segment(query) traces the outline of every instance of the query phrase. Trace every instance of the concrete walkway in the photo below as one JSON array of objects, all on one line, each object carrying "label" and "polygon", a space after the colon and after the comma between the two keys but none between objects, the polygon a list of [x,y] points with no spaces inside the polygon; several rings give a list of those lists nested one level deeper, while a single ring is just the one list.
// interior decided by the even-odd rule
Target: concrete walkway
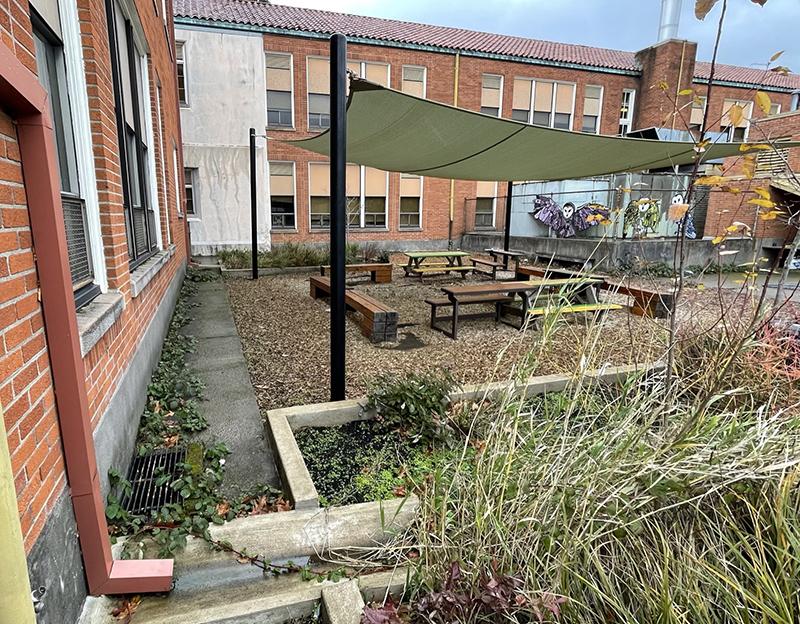
[{"label": "concrete walkway", "polygon": [[200,413],[207,419],[209,427],[195,438],[205,442],[224,442],[232,453],[226,461],[225,480],[222,489],[229,494],[266,484],[279,487],[280,482],[269,443],[265,438],[264,427],[232,315],[226,290],[222,281],[199,282],[192,302],[198,305],[190,312],[193,319],[183,330],[197,339],[196,351],[187,357],[188,365],[195,370],[206,385],[205,394],[206,400],[199,404]]}]

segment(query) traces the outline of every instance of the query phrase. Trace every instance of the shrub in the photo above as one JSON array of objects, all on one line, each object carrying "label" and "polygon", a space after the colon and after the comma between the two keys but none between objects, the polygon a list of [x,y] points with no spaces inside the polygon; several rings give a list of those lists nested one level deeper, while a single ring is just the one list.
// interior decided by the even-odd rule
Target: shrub
[{"label": "shrub", "polygon": [[387,427],[404,432],[414,440],[429,444],[446,440],[453,431],[452,422],[448,416],[447,409],[450,403],[449,395],[456,385],[452,375],[447,371],[440,373],[412,373],[405,375],[393,373],[384,373],[377,377],[369,387],[367,398],[367,407],[376,411],[378,417]]},{"label": "shrub", "polygon": [[[330,264],[330,254],[328,246],[318,246],[299,243],[284,243],[273,247],[268,251],[258,251],[258,268],[309,267]],[[217,253],[218,260],[228,269],[251,269],[251,254],[250,250],[235,249],[233,250],[222,250]],[[369,260],[362,248],[356,243],[348,243],[345,250],[346,262],[350,264],[364,262]]]}]

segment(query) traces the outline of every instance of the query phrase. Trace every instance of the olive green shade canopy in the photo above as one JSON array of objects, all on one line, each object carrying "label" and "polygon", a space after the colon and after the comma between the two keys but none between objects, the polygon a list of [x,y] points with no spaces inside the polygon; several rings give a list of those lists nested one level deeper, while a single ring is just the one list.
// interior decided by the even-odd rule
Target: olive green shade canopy
[{"label": "olive green shade canopy", "polygon": [[[491,181],[558,180],[590,177],[620,172],[663,168],[693,163],[697,157],[703,162],[746,153],[752,150],[739,143],[714,143],[699,152],[691,142],[675,142],[605,136],[535,126],[511,120],[493,117],[405,94],[361,79],[351,79],[347,109],[347,161],[380,169],[442,178]],[[329,130],[310,138],[286,142],[326,156],[330,153]],[[797,147],[800,143],[782,143],[780,147]]]}]

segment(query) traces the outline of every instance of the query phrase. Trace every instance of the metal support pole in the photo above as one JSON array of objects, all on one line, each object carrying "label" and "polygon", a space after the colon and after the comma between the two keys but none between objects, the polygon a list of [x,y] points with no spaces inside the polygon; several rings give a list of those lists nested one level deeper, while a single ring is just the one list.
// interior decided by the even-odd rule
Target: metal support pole
[{"label": "metal support pole", "polygon": [[330,369],[331,401],[345,400],[345,312],[345,258],[347,217],[346,212],[346,88],[347,84],[346,61],[346,37],[337,33],[330,38],[330,117],[331,121],[330,136],[330,200],[331,222],[330,236],[331,292],[331,320]]},{"label": "metal support pole", "polygon": [[258,225],[257,220],[257,198],[256,143],[256,132],[254,128],[250,128],[249,133],[250,167],[251,225],[251,240],[252,280],[258,279],[258,248],[257,229]]},{"label": "metal support pole", "polygon": [[[513,182],[509,181],[507,185],[506,198],[505,223],[504,236],[504,242],[503,246],[506,251],[510,251],[510,238],[511,226],[512,204]],[[504,264],[504,269],[508,270],[509,257],[506,255],[503,260]]]}]

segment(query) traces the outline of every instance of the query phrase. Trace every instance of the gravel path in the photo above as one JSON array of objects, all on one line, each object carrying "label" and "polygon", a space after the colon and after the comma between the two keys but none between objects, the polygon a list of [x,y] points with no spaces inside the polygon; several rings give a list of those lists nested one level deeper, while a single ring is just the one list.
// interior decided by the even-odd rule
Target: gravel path
[{"label": "gravel path", "polygon": [[[388,284],[357,283],[356,288],[390,305],[399,312],[399,343],[370,344],[353,321],[347,322],[347,397],[363,396],[370,380],[383,371],[399,372],[448,368],[461,383],[475,383],[508,378],[512,366],[536,346],[538,334],[534,331],[523,333],[503,324],[495,326],[491,319],[468,320],[459,326],[459,339],[455,341],[429,328],[429,307],[423,302],[426,297],[441,296],[440,287],[452,283],[462,283],[462,278],[426,278],[425,285],[405,276],[396,267],[393,282]],[[327,301],[310,299],[308,275],[261,277],[256,283],[246,279],[228,278],[226,282],[235,320],[261,410],[329,400],[329,309]],[[665,337],[664,322],[617,312],[607,315],[597,351],[603,352],[597,363],[623,364],[648,359],[648,352],[659,351]],[[533,358],[532,371],[541,374],[567,371],[575,368],[581,358],[578,348],[586,334],[585,320],[576,314],[560,326],[550,348],[540,356]],[[484,281],[470,275],[469,281]]]}]

